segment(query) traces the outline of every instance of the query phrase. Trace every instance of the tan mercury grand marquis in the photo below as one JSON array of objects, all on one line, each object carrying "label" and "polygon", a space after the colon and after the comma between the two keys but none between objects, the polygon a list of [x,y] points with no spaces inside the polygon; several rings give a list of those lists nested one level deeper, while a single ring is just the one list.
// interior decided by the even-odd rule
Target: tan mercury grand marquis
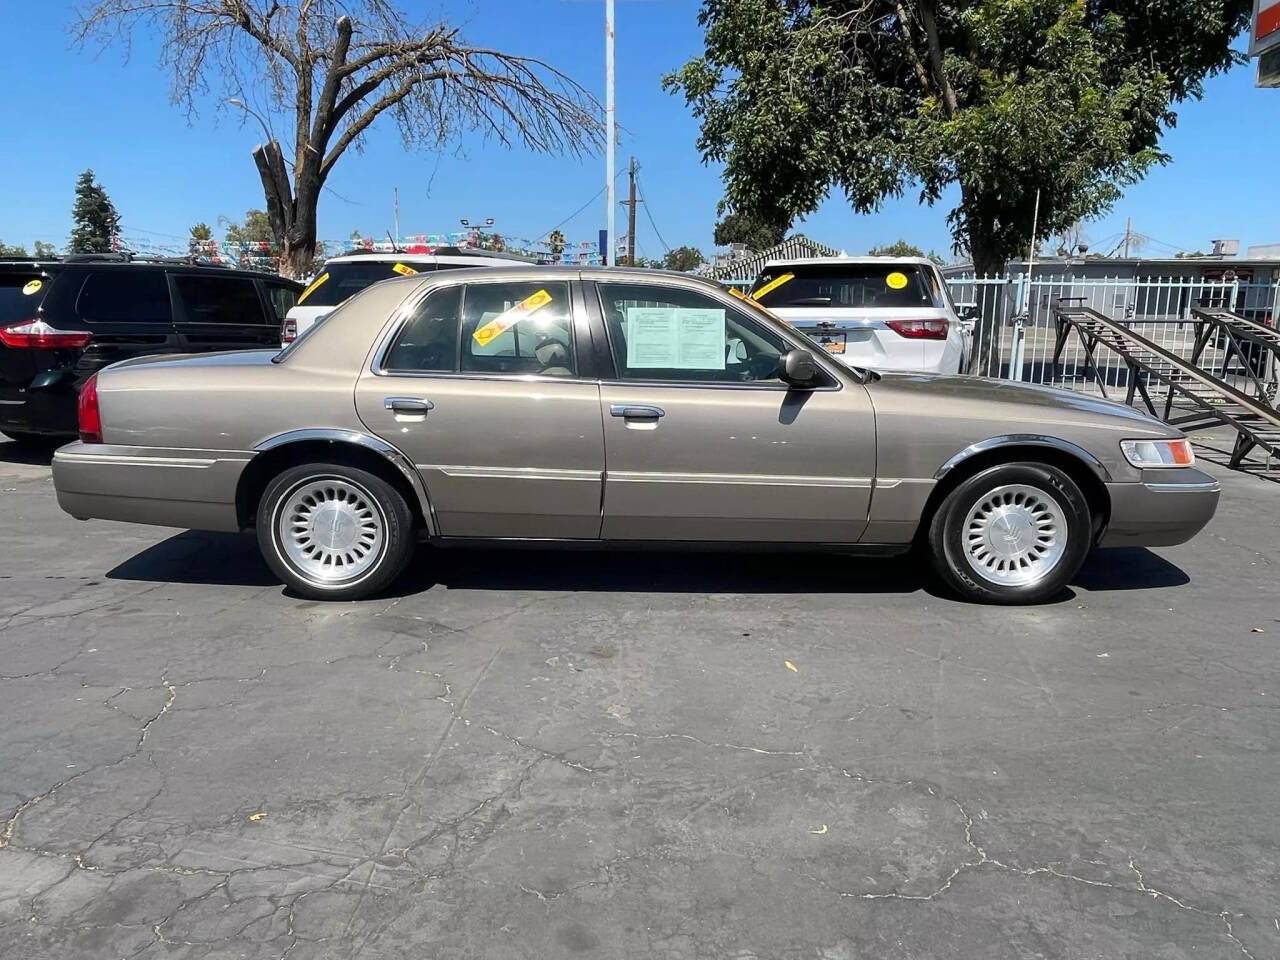
[{"label": "tan mercury grand marquis", "polygon": [[416,542],[638,546],[645,543],[807,549],[884,555],[919,547],[946,581],[965,597],[988,602],[1035,602],[1062,590],[1093,545],[1169,545],[1187,541],[1212,518],[1220,492],[1217,481],[1192,467],[1191,447],[1178,431],[1131,408],[1059,390],[977,378],[869,373],[843,366],[762,308],[697,278],[660,272],[523,267],[457,271],[381,282],[353,297],[283,351],[133,359],[105,368],[86,384],[80,400],[80,440],[57,451],[52,468],[60,506],[73,516],[222,531],[254,531],[270,567],[297,593],[312,598],[353,599],[383,591],[407,565]]}]

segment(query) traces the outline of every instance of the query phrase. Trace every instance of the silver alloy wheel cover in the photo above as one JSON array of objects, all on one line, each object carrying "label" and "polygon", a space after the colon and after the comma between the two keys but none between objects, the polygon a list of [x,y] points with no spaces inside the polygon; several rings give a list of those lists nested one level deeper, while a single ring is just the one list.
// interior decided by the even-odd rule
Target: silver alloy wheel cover
[{"label": "silver alloy wheel cover", "polygon": [[1069,533],[1065,510],[1051,494],[1040,488],[1023,484],[1011,484],[997,487],[981,495],[966,517],[961,534],[964,555],[971,569],[982,579],[1000,586],[1027,586],[1040,582],[1060,563],[1066,551]]},{"label": "silver alloy wheel cover", "polygon": [[387,523],[382,507],[368,490],[349,478],[326,475],[306,478],[294,485],[279,501],[273,525],[278,554],[304,579],[320,587],[346,586],[365,577],[375,569],[385,552]]}]

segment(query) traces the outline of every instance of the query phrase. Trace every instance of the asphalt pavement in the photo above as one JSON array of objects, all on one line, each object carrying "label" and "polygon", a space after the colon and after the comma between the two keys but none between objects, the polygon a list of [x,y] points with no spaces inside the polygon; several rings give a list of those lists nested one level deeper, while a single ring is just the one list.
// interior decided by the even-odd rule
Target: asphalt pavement
[{"label": "asphalt pavement", "polygon": [[420,551],[414,572],[384,600],[323,605],[286,595],[247,538],[73,520],[56,509],[47,463],[0,442],[0,956],[7,960],[134,958],[736,958],[1274,958],[1280,956],[1280,672],[1275,651],[1280,635],[1280,483],[1209,467],[1225,484],[1218,517],[1193,543],[1172,549],[1096,551],[1066,595],[1043,607],[994,609],[944,597],[912,562],[831,557]]}]

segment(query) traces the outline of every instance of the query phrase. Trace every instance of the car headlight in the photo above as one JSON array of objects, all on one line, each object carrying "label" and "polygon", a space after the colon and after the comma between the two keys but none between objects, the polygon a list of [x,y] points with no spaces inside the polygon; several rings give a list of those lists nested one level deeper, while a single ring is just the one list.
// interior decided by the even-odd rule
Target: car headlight
[{"label": "car headlight", "polygon": [[1189,441],[1183,438],[1176,439],[1158,439],[1124,440],[1120,441],[1121,450],[1128,462],[1138,468],[1184,467],[1192,466],[1196,460]]}]

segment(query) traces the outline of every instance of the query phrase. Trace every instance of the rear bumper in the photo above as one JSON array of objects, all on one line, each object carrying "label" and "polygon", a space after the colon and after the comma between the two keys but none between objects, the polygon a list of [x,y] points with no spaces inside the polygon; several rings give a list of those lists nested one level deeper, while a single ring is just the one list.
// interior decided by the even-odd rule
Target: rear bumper
[{"label": "rear bumper", "polygon": [[0,396],[0,430],[56,436],[74,437],[77,432],[77,398],[80,382],[70,368],[40,371],[31,383],[21,389],[6,390]]},{"label": "rear bumper", "polygon": [[53,478],[59,506],[76,519],[100,519],[183,528],[222,531],[239,531],[235,499],[240,474],[252,456],[251,452],[168,449],[75,442],[56,450],[52,464]]},{"label": "rear bumper", "polygon": [[1099,546],[1169,546],[1186,542],[1198,533],[1213,517],[1220,497],[1220,483],[1199,469],[1144,470],[1142,482],[1106,484],[1111,501],[1111,520],[1099,539]]}]

